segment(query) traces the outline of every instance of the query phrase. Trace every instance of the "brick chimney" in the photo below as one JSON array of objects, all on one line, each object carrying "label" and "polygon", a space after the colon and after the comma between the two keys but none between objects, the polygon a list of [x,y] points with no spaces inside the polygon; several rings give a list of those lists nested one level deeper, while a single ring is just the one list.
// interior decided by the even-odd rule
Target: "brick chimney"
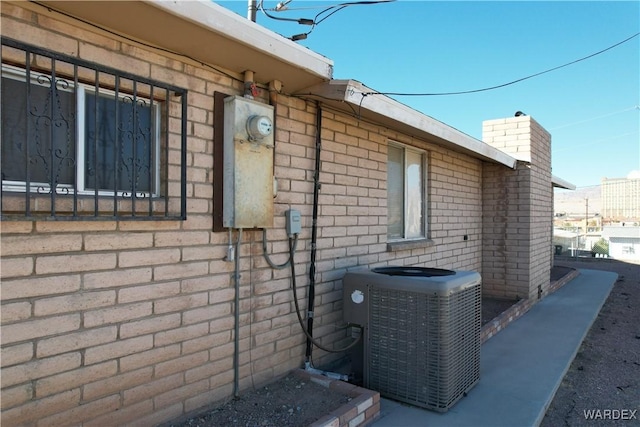
[{"label": "brick chimney", "polygon": [[482,270],[484,295],[490,297],[513,299],[541,298],[548,290],[552,260],[552,240],[553,196],[551,166],[551,135],[530,116],[522,115],[518,117],[483,121],[483,141],[513,156],[518,160],[516,169],[512,170],[500,165],[485,163],[483,169],[483,258]]}]

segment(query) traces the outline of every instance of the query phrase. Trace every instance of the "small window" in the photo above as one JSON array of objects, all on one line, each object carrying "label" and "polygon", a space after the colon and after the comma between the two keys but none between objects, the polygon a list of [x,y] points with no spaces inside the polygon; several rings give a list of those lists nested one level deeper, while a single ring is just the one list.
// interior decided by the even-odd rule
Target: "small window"
[{"label": "small window", "polygon": [[3,38],[2,43],[1,116],[2,218],[44,216],[69,219],[107,218],[116,219],[146,218],[161,219],[184,219],[186,215],[186,90],[119,71]]},{"label": "small window", "polygon": [[139,96],[100,92],[99,94],[82,90],[85,100],[78,103],[85,109],[83,113],[84,125],[77,130],[84,140],[80,146],[79,157],[83,159],[84,166],[78,176],[82,189],[97,190],[104,192],[115,192],[122,194],[133,192],[142,195],[158,196],[159,186],[159,142],[160,107],[151,100]]},{"label": "small window", "polygon": [[426,195],[425,191],[426,185],[426,152],[409,147],[394,143],[390,143],[388,149],[387,185],[388,197],[388,237],[389,241],[400,240],[412,240],[426,238]]}]

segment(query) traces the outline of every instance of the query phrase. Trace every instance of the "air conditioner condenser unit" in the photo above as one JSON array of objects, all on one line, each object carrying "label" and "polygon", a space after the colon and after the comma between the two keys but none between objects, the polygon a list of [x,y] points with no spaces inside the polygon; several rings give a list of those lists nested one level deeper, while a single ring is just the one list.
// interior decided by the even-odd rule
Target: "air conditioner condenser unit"
[{"label": "air conditioner condenser unit", "polygon": [[477,272],[408,267],[384,267],[371,270],[347,272],[343,278],[344,302],[344,321],[360,326],[364,334],[361,344],[352,351],[352,369],[356,377],[361,377],[364,387],[380,392],[382,396],[440,412],[446,412],[479,381],[481,312],[481,278]]}]

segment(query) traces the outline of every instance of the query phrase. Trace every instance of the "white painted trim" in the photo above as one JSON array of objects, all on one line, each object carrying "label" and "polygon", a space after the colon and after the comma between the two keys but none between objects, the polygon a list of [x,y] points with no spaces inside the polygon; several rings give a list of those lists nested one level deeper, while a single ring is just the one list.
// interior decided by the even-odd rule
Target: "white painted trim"
[{"label": "white painted trim", "polygon": [[147,0],[148,4],[165,11],[175,16],[216,33],[220,34],[240,44],[247,45],[268,55],[295,66],[313,73],[322,78],[331,79],[333,74],[333,61],[247,19],[242,17],[211,1],[205,0],[175,1]]},{"label": "white painted trim", "polygon": [[510,155],[499,150],[456,129],[426,115],[385,95],[371,94],[377,92],[354,80],[333,80],[326,83],[320,84],[301,92],[299,96],[317,96],[325,100],[329,99],[340,102],[348,102],[356,113],[365,110],[389,119],[398,124],[412,128],[419,134],[427,134],[447,143],[458,147],[465,152],[469,152],[479,158],[502,164],[515,170],[516,164],[516,159]]},{"label": "white painted trim", "polygon": [[566,189],[571,190],[575,190],[576,186],[573,184],[561,178],[554,175],[552,175],[552,186],[558,188]]}]

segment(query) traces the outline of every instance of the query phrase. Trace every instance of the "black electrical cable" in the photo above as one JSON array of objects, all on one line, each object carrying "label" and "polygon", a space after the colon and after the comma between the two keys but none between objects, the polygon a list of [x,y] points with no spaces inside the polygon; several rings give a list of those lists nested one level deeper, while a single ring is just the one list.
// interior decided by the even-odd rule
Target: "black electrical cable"
[{"label": "black electrical cable", "polygon": [[594,53],[570,62],[524,77],[505,83],[494,86],[478,89],[453,92],[429,93],[413,93],[391,92],[363,92],[362,94],[363,98],[370,95],[410,96],[436,96],[455,95],[476,93],[480,92],[493,90],[511,85],[563,68],[599,55],[625,43],[640,35],[640,32],[639,32],[613,45]]},{"label": "black electrical cable", "polygon": [[397,0],[371,0],[356,2],[345,2],[329,6],[324,9],[315,16],[314,19],[298,18],[290,18],[278,17],[267,13],[267,10],[280,12],[288,9],[277,10],[279,9],[264,9],[264,0],[260,0],[258,4],[258,9],[262,11],[266,16],[272,19],[277,20],[301,23],[308,25],[312,24],[314,25],[318,24],[327,18],[336,11],[318,21],[318,17],[337,7],[339,10],[349,6],[360,5],[370,5],[374,4],[395,2]]},{"label": "black electrical cable", "polygon": [[311,25],[315,25],[315,21],[307,19],[303,18],[289,18],[277,17],[272,15],[268,13],[267,12],[263,5],[264,0],[260,0],[258,4],[258,9],[266,16],[272,19],[282,21],[295,22],[300,24]]},{"label": "black electrical cable", "polygon": [[[315,297],[316,271],[317,241],[319,206],[320,174],[321,161],[320,163],[321,151],[322,108],[316,101],[316,113],[315,158],[315,162],[313,178],[313,204],[312,215],[311,244],[309,274],[309,287],[307,309],[309,313],[314,313]],[[313,348],[311,340],[307,339],[305,356],[307,361],[311,361]],[[310,335],[313,335],[313,316],[309,315],[307,322],[307,329]]]},{"label": "black electrical cable", "polygon": [[[275,20],[293,22],[304,25],[309,25],[312,27],[308,32],[288,37],[292,40],[304,40],[315,28],[315,27],[335,13],[347,7],[357,5],[370,5],[374,4],[395,2],[397,0],[369,0],[357,2],[346,2],[330,6],[318,13],[313,19],[303,18],[289,18],[279,17],[269,14],[264,7],[264,0],[260,0],[258,4],[258,9],[266,16]],[[328,15],[319,19],[319,16],[331,11]]]},{"label": "black electrical cable", "polygon": [[315,18],[314,19],[314,26],[318,25],[325,20],[337,12],[347,7],[347,5],[340,5],[340,7],[338,7],[326,16],[319,20],[318,21],[318,17],[322,14],[327,12],[334,8],[328,8],[321,12],[317,14]]},{"label": "black electrical cable", "polygon": [[[267,242],[266,229],[263,229],[263,239],[262,241],[263,251],[265,259],[271,268],[276,269],[283,269],[289,265],[291,258],[289,257],[286,262],[280,264],[276,264],[271,260],[267,250]],[[298,236],[296,233],[294,239],[295,240],[294,245],[294,252],[297,246]]]},{"label": "black electrical cable", "polygon": [[318,5],[291,7],[287,5],[291,3],[291,0],[287,1],[279,2],[275,8],[264,9],[273,12],[295,11],[310,10],[319,9],[323,7],[326,9],[330,9],[344,5],[368,4],[372,4],[399,1],[397,0],[376,0],[371,1],[343,2],[335,4],[328,6],[322,5]]},{"label": "black electrical cable", "polygon": [[351,325],[354,327],[360,327],[360,334],[358,338],[346,347],[338,349],[331,349],[324,346],[315,340],[311,334],[307,330],[300,312],[300,310],[297,293],[296,277],[294,257],[294,238],[289,238],[290,263],[291,269],[291,277],[294,303],[299,324],[302,330],[310,341],[317,347],[327,352],[338,353],[346,351],[352,348],[361,341],[363,334],[363,328],[358,325]]},{"label": "black electrical cable", "polygon": [[290,38],[293,40],[297,40],[306,39],[307,37],[315,28],[318,25],[323,21],[330,17],[330,16],[343,9],[348,6],[341,6],[324,17],[318,21],[316,21],[316,20],[320,14],[321,14],[331,9],[326,9],[322,12],[321,12],[314,18],[313,23],[311,28],[308,32],[301,34],[295,35]]}]

